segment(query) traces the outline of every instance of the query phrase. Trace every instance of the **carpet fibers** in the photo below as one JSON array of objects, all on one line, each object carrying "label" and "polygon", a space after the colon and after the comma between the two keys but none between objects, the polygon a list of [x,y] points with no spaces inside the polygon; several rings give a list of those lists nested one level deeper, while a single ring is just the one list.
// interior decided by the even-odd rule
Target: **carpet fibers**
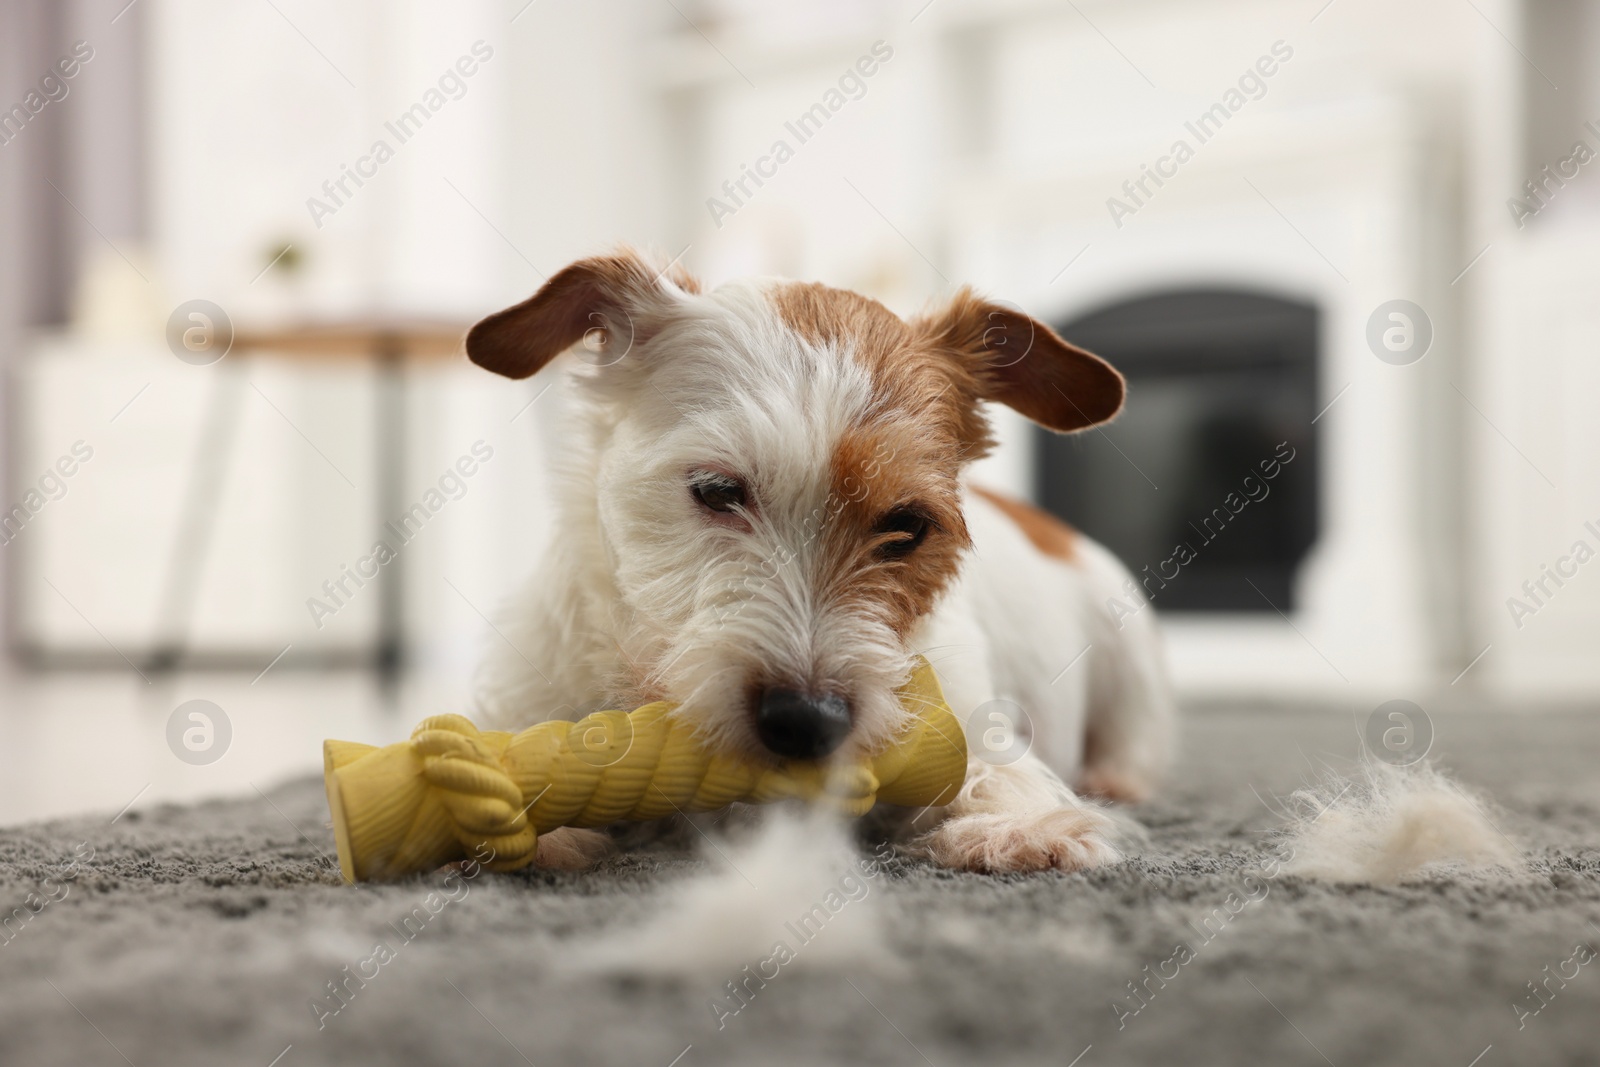
[{"label": "carpet fibers", "polygon": [[[1138,811],[1151,839],[1134,860],[1085,874],[995,878],[945,872],[897,861],[874,884],[894,965],[818,963],[784,968],[719,1025],[712,1002],[727,995],[720,980],[577,975],[558,965],[566,947],[646,921],[675,887],[704,866],[692,851],[661,847],[626,852],[592,872],[489,874],[445,888],[438,874],[390,886],[349,888],[339,884],[320,781],[300,780],[248,799],[0,830],[0,1046],[5,1067],[369,1064],[509,1065],[956,1064],[1438,1064],[1452,1067],[1600,1063],[1600,898],[1600,719],[1574,713],[1511,717],[1466,711],[1436,718],[1438,760],[1500,805],[1494,821],[1522,852],[1523,868],[1506,876],[1437,875],[1389,888],[1260,877],[1281,821],[1266,805],[1304,782],[1319,761],[1349,759],[1358,743],[1351,714],[1260,711],[1199,712],[1188,719],[1184,763],[1160,798]],[[345,967],[372,976],[332,1000],[327,983],[346,979]]]}]

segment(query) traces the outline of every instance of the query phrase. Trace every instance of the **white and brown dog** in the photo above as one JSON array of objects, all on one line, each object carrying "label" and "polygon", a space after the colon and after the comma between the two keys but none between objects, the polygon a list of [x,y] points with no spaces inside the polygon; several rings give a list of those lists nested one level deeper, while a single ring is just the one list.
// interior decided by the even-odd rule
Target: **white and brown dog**
[{"label": "white and brown dog", "polygon": [[[1131,577],[1110,553],[1034,507],[964,484],[963,469],[993,447],[984,403],[1001,402],[1055,432],[1078,431],[1112,419],[1123,405],[1124,380],[1113,368],[1024,315],[961,291],[941,311],[906,322],[872,299],[819,285],[769,280],[735,282],[708,292],[679,270],[660,273],[631,251],[572,263],[526,301],[480,321],[466,339],[471,361],[500,375],[525,379],[577,344],[601,355],[579,374],[556,513],[558,536],[502,628],[509,644],[486,663],[486,718],[513,729],[547,717],[670,698],[711,744],[755,760],[811,759],[883,745],[905,715],[894,694],[919,651],[936,663],[951,707],[964,719],[996,697],[1015,702],[1031,722],[1031,748],[1018,759],[973,759],[966,787],[945,807],[920,816],[924,852],[949,867],[986,871],[1072,870],[1116,859],[1105,812],[1072,792],[1128,801],[1146,794],[1169,757],[1175,722],[1151,611],[1114,623],[1102,605],[1130,593]],[[566,866],[595,854],[596,832],[567,830],[541,839],[541,860]]]}]

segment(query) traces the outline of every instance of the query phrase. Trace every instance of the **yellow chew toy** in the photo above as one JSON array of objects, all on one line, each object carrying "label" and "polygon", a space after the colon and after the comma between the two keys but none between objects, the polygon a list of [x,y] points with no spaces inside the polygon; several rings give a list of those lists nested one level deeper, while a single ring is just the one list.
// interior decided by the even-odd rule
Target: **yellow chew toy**
[{"label": "yellow chew toy", "polygon": [[953,799],[966,777],[967,750],[961,727],[946,704],[933,669],[923,660],[898,695],[914,719],[888,747],[868,760],[845,766],[791,762],[775,767],[748,764],[700,749],[688,725],[668,715],[675,705],[657,702],[631,712],[599,711],[576,722],[546,721],[517,734],[479,730],[462,715],[434,716],[420,723],[409,740],[382,748],[330,739],[324,743],[325,780],[342,873],[347,882],[387,879],[433,869],[453,861],[476,858],[491,870],[516,870],[533,862],[537,835],[561,826],[588,827],[716,809],[734,802],[762,803],[789,797],[828,802],[850,815],[865,814],[877,801],[906,806],[936,805]]}]

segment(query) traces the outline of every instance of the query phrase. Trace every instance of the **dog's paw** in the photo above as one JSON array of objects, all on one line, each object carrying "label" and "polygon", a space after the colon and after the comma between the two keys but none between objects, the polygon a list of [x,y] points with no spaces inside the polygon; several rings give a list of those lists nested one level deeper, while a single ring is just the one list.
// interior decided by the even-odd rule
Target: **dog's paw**
[{"label": "dog's paw", "polygon": [[576,871],[590,867],[612,854],[615,848],[608,834],[595,830],[563,827],[538,835],[534,863],[538,868]]},{"label": "dog's paw", "polygon": [[936,862],[948,868],[986,873],[1025,872],[1049,870],[1076,871],[1118,861],[1122,857],[1110,839],[1111,823],[1101,814],[1065,806],[1020,812],[980,813],[950,817],[922,839],[923,852]]},{"label": "dog's paw", "polygon": [[1148,798],[1152,791],[1144,779],[1136,773],[1105,766],[1091,767],[1084,770],[1076,791],[1082,795],[1119,803],[1138,803]]}]

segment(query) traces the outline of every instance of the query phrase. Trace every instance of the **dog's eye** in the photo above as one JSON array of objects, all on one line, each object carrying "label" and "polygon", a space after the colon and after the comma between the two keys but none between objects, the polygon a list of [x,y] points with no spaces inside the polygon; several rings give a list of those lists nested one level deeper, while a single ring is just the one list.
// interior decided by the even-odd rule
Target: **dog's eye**
[{"label": "dog's eye", "polygon": [[887,513],[876,526],[876,533],[889,536],[875,549],[879,558],[887,560],[900,560],[910,555],[925,539],[935,524],[926,514],[914,507],[899,507]]},{"label": "dog's eye", "polygon": [[711,511],[721,513],[732,513],[735,508],[747,507],[747,492],[743,483],[730,476],[706,472],[702,472],[690,484],[691,494],[700,505]]}]

